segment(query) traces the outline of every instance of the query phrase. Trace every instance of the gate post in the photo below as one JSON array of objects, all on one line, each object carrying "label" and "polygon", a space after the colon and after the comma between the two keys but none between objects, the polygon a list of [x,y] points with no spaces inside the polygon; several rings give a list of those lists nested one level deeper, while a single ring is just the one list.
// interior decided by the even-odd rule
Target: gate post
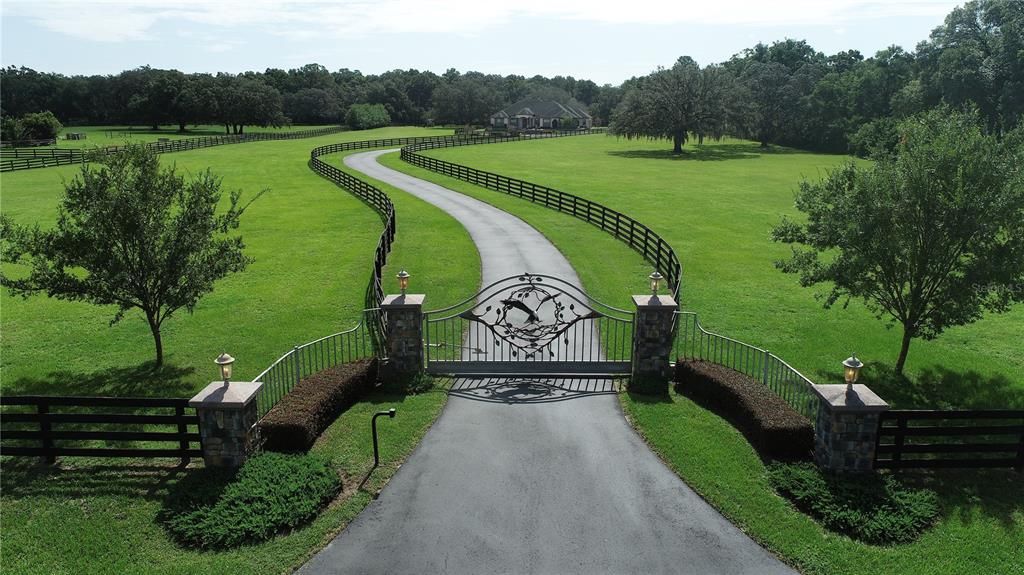
[{"label": "gate post", "polygon": [[812,391],[820,398],[815,429],[815,459],[820,468],[835,472],[862,472],[873,469],[880,417],[889,407],[885,401],[864,385],[856,384],[849,387],[845,385],[812,385]]},{"label": "gate post", "polygon": [[671,374],[670,357],[672,345],[672,330],[674,315],[679,306],[670,295],[633,295],[636,308],[632,350],[632,368],[630,388],[636,391],[658,393],[665,393]]},{"label": "gate post", "polygon": [[423,323],[423,306],[425,294],[386,295],[380,306],[386,317],[388,358],[384,366],[384,373],[386,377],[414,375],[423,372],[424,362]]},{"label": "gate post", "polygon": [[262,382],[217,381],[211,383],[189,401],[189,406],[195,408],[198,418],[204,462],[207,467],[223,467],[236,468],[244,463],[253,449],[256,437],[254,426],[258,419],[257,394],[262,386]]}]

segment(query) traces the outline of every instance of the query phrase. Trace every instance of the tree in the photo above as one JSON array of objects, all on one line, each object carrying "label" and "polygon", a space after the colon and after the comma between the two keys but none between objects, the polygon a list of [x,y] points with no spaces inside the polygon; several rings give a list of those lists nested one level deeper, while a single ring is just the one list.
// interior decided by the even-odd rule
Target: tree
[{"label": "tree", "polygon": [[161,325],[183,307],[191,314],[200,298],[215,288],[213,283],[231,273],[241,271],[253,260],[243,254],[244,245],[240,236],[232,234],[247,206],[239,206],[240,192],[231,192],[228,210],[218,215],[215,211],[221,198],[221,181],[207,170],[186,181],[172,168],[161,168],[157,154],[142,145],[130,146],[120,153],[99,158],[103,166],[97,169],[84,165],[79,177],[65,185],[65,192],[54,229],[20,226],[5,215],[0,216],[0,229],[6,239],[5,261],[11,264],[25,263],[29,270],[14,276],[0,273],[0,283],[12,293],[26,297],[40,292],[59,299],[117,306],[111,326],[133,308],[141,309],[151,330],[155,346],[157,367],[163,363]]},{"label": "tree", "polygon": [[983,132],[977,111],[961,113],[941,107],[899,123],[899,143],[893,155],[879,155],[870,167],[863,168],[851,163],[833,172],[821,183],[801,182],[795,206],[809,218],[805,225],[784,219],[773,231],[774,240],[797,244],[790,259],[776,263],[782,271],[799,274],[801,285],[809,286],[823,282],[833,285],[823,302],[828,308],[841,299],[862,298],[880,319],[887,316],[904,329],[895,370],[902,374],[912,338],[934,339],[948,327],[975,322],[986,311],[1005,312],[1013,302],[1024,301],[1024,159],[1024,134],[1020,129],[1000,140]]},{"label": "tree", "polygon": [[63,127],[56,117],[49,111],[44,112],[30,113],[23,116],[17,120],[17,129],[18,139],[27,140],[47,140],[55,138]]},{"label": "tree", "polygon": [[383,127],[390,125],[391,120],[387,110],[383,104],[353,104],[348,110],[346,114],[346,124],[355,130],[359,130]]},{"label": "tree", "polygon": [[439,123],[463,124],[467,125],[485,123],[491,114],[498,110],[501,106],[501,99],[496,90],[488,85],[484,80],[467,74],[449,82],[443,83],[435,88],[432,95],[433,99],[434,120]]},{"label": "tree", "polygon": [[635,88],[628,92],[614,112],[610,128],[611,133],[630,139],[644,137],[655,139],[672,139],[674,153],[680,154],[690,132],[696,132],[701,139],[705,136],[721,137],[730,112],[732,86],[731,77],[726,71],[716,66],[710,66],[702,70],[690,57],[681,57],[672,68],[659,70],[638,81]]}]

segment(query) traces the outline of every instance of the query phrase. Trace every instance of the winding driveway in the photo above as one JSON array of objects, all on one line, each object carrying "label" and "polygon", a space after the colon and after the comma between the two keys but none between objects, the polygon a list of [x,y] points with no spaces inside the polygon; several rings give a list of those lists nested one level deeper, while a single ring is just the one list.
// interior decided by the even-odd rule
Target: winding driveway
[{"label": "winding driveway", "polygon": [[[376,499],[335,539],[298,571],[302,574],[422,573],[641,573],[756,574],[795,573],[721,516],[675,475],[650,450],[627,423],[608,380],[485,378],[457,380],[443,413],[414,452]],[[375,159],[392,149],[346,156],[345,165],[439,206],[465,226],[480,251],[484,284],[526,271],[557,276],[580,285],[570,262],[542,235],[518,218],[478,200],[381,166]]]}]

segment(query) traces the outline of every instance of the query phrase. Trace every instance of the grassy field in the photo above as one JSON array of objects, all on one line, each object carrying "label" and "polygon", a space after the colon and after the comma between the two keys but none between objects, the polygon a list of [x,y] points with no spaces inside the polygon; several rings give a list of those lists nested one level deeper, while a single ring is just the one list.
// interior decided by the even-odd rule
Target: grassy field
[{"label": "grassy field", "polygon": [[[164,334],[168,366],[156,372],[151,368],[152,343],[144,322],[135,313],[113,328],[106,326],[114,310],[38,297],[25,300],[2,295],[1,369],[3,394],[61,394],[188,397],[214,378],[212,358],[225,349],[237,357],[237,378],[252,377],[293,345],[349,327],[359,321],[374,248],[384,225],[369,207],[308,169],[308,153],[314,146],[345,140],[440,134],[439,130],[393,128],[282,142],[265,142],[179,153],[162,157],[187,172],[210,168],[224,178],[224,189],[240,188],[251,194],[266,186],[272,189],[247,212],[240,230],[256,262],[246,271],[225,280],[197,306],[196,313],[170,319]],[[52,470],[25,459],[3,459],[2,496],[4,572],[34,574],[69,573],[286,573],[322,546],[371,500],[437,416],[446,397],[441,388],[418,396],[386,389],[371,394],[337,420],[313,449],[328,456],[345,476],[345,493],[311,525],[261,545],[218,553],[189,551],[176,547],[153,520],[169,487],[183,475],[173,462],[65,458]],[[429,304],[445,305],[472,293],[479,283],[479,257],[466,232],[441,211],[403,193],[393,192],[401,229],[385,273],[390,279],[402,266],[414,270],[413,286],[430,294]],[[52,223],[63,179],[75,177],[76,167],[33,170],[3,174],[3,211],[23,222]],[[363,489],[355,489],[373,464],[368,422],[373,411],[395,406],[399,416],[380,425],[384,464],[372,474]],[[450,265],[429,267],[419,262],[444,261]],[[340,154],[328,159],[340,165]]]},{"label": "grassy field", "polygon": [[[784,215],[797,216],[792,197],[801,178],[818,179],[847,158],[778,148],[764,153],[753,143],[733,140],[688,147],[685,155],[674,157],[664,142],[628,141],[604,135],[445,149],[428,152],[437,157],[572,192],[624,212],[649,225],[674,246],[683,264],[683,309],[699,312],[704,328],[769,349],[817,382],[839,382],[839,362],[853,351],[869,363],[861,378],[897,406],[986,407],[1024,406],[1024,305],[1006,314],[988,316],[973,325],[952,328],[934,341],[913,341],[907,365],[914,387],[886,376],[898,353],[900,332],[877,319],[859,302],[825,311],[814,296],[819,290],[800,288],[796,278],[777,271],[772,263],[788,254],[789,247],[769,241],[770,228]],[[648,266],[629,251],[598,247],[590,226],[565,215],[542,215],[526,202],[411,167],[394,157],[384,161],[390,166],[473,195],[524,216],[567,254],[586,284],[599,298],[623,305],[628,303],[628,292],[642,288]]]},{"label": "grassy field", "polygon": [[[378,216],[361,201],[312,172],[306,165],[310,148],[335,141],[438,133],[434,130],[396,128],[279,142],[263,142],[178,153],[163,158],[184,173],[210,168],[223,177],[224,190],[241,189],[250,196],[264,187],[271,189],[245,213],[240,231],[255,262],[245,272],[228,277],[200,302],[193,316],[183,313],[169,320],[163,329],[168,368],[156,374],[147,367],[154,354],[148,328],[139,313],[130,313],[121,323],[108,328],[114,309],[35,297],[25,300],[4,293],[1,297],[3,334],[0,343],[3,393],[46,393],[185,396],[205,385],[214,374],[212,359],[224,349],[237,358],[236,373],[241,377],[253,376],[294,345],[353,326],[359,319],[375,246],[383,226]],[[467,254],[458,267],[444,267],[414,281],[440,301],[442,291],[462,280],[466,293],[477,285],[477,255],[465,233],[437,222],[450,220],[439,211],[416,208],[400,233],[392,255],[392,262],[427,261],[439,255]],[[64,179],[74,178],[79,167],[60,167],[5,173],[0,181],[3,188],[2,210],[20,222],[53,222]],[[429,242],[411,241],[415,238],[430,238]]]},{"label": "grassy field", "polygon": [[[78,148],[85,149],[135,143],[155,142],[162,138],[175,139],[225,135],[224,127],[219,125],[189,125],[184,132],[178,132],[178,125],[161,125],[158,130],[153,130],[151,126],[65,126],[58,135],[56,148]],[[321,128],[331,126],[309,125],[292,125],[294,126],[272,127],[246,126],[245,133],[279,133],[299,131]],[[85,135],[86,139],[76,140],[68,140],[64,137],[69,133],[80,133]],[[40,150],[49,149],[45,146],[34,148]]]}]

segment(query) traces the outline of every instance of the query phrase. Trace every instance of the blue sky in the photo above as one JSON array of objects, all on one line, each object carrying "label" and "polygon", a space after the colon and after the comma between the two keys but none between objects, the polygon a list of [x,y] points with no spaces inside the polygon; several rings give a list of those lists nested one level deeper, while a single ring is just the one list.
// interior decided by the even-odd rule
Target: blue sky
[{"label": "blue sky", "polygon": [[596,0],[375,0],[315,1],[223,0],[2,0],[0,63],[68,74],[107,74],[144,65],[193,72],[261,70],[270,67],[291,68],[315,61],[331,70],[350,68],[373,74],[400,67],[442,72],[450,67],[491,73],[553,76],[559,74],[616,84],[688,54],[703,65],[722,61],[757,42],[789,38],[805,39],[825,54],[852,48],[868,55],[895,43],[911,51],[959,2],[936,0],[621,0],[613,3]]}]

